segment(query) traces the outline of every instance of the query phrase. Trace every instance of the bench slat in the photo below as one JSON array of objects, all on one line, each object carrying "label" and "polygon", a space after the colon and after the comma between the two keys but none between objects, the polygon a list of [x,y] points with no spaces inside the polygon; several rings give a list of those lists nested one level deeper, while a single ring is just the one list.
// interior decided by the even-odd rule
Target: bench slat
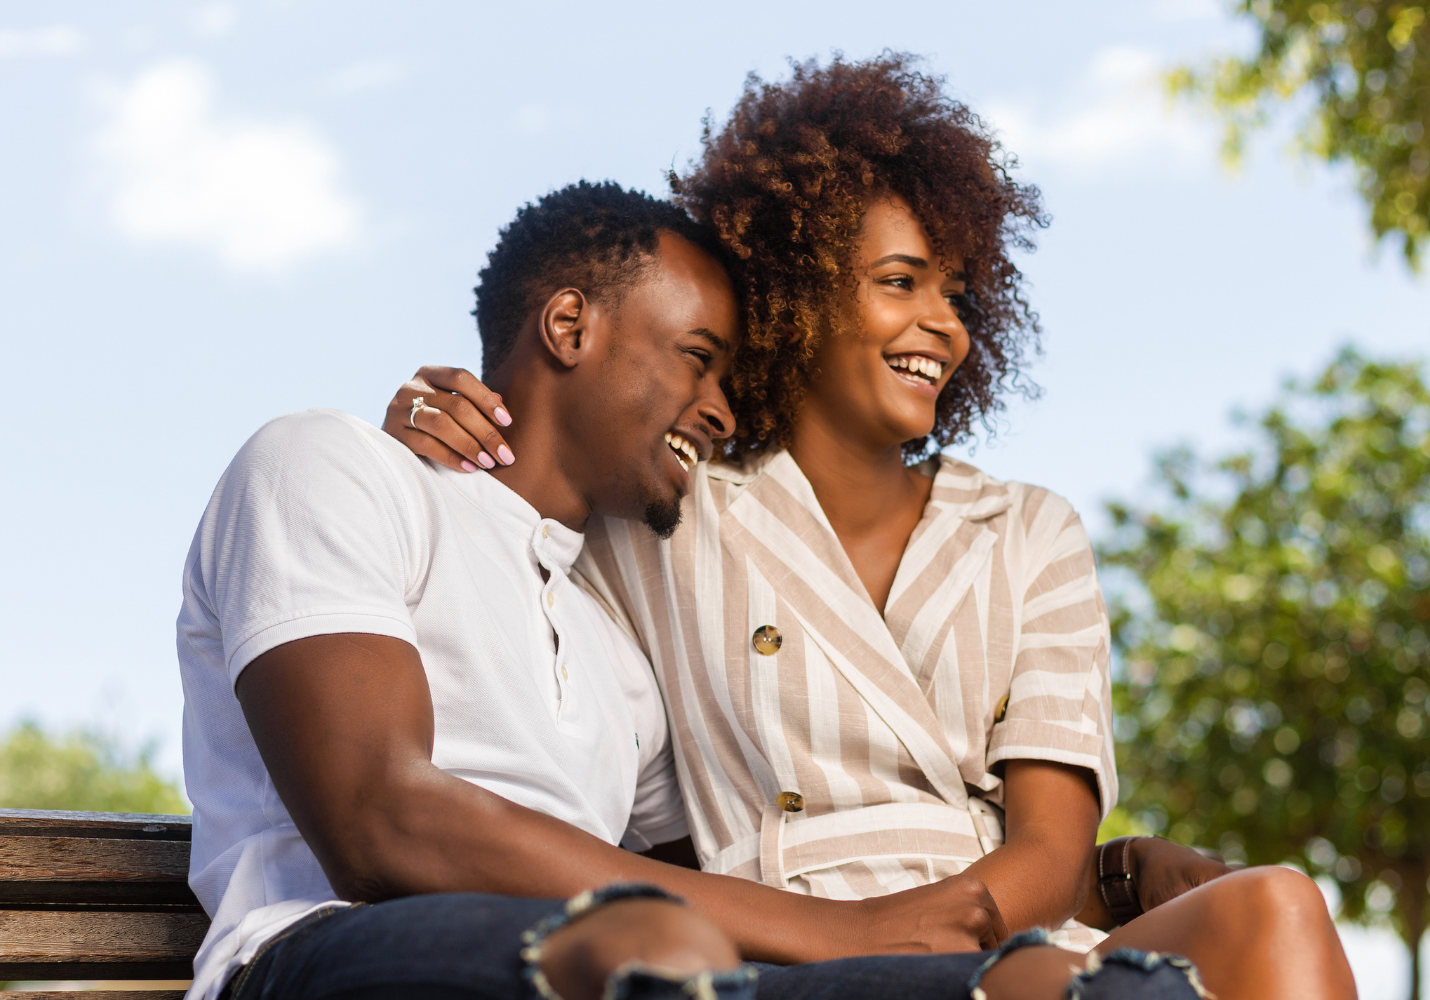
[{"label": "bench slat", "polygon": [[[105,990],[87,990],[82,992],[84,1000],[182,1000],[187,993],[183,990],[121,990],[117,991]],[[18,1000],[76,1000],[76,994],[72,991],[57,992],[53,991],[26,991],[12,994]]]},{"label": "bench slat", "polygon": [[197,950],[210,923],[204,914],[141,912],[137,913],[42,911],[0,911],[0,972],[6,962],[27,963],[54,961],[107,962],[145,962],[189,959]]},{"label": "bench slat", "polygon": [[109,813],[39,810],[0,809],[0,836],[67,836],[114,839],[178,840],[187,841],[192,839],[192,817],[182,815]]},{"label": "bench slat", "polygon": [[0,882],[84,882],[89,881],[187,883],[190,846],[189,841],[124,839],[102,839],[94,837],[6,836],[0,833]]}]

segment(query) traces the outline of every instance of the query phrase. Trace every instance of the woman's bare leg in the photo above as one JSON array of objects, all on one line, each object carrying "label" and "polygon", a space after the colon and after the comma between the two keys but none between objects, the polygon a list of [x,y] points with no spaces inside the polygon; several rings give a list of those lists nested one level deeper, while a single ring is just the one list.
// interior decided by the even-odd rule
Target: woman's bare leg
[{"label": "woman's bare leg", "polygon": [[1311,879],[1287,868],[1257,867],[1228,874],[1179,896],[1121,927],[1095,950],[1103,956],[1121,947],[1181,954],[1194,962],[1208,991],[1221,1000],[1350,1000],[1357,996],[1354,981],[1336,930],[1318,887]]}]

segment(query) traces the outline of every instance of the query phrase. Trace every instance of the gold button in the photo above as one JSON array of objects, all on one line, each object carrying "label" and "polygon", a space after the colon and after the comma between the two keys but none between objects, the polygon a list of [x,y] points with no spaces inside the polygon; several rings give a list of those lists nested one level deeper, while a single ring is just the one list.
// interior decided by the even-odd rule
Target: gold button
[{"label": "gold button", "polygon": [[994,716],[995,724],[1002,722],[1006,716],[1009,703],[1009,695],[1005,694],[996,705]]},{"label": "gold button", "polygon": [[541,530],[541,535],[544,539],[548,537],[549,531],[549,526],[543,523]]},{"label": "gold button", "polygon": [[563,679],[569,679],[568,671],[565,665],[563,663],[561,670]]},{"label": "gold button", "polygon": [[554,592],[548,592],[546,596],[547,596],[547,602],[549,607],[554,607]]},{"label": "gold button", "polygon": [[782,637],[779,629],[771,625],[765,625],[757,629],[753,635],[753,645],[756,651],[763,655],[772,655],[779,651],[782,644]]},{"label": "gold button", "polygon": [[795,813],[803,811],[805,807],[802,795],[796,792],[782,791],[777,795],[776,803],[780,809],[786,812]]}]

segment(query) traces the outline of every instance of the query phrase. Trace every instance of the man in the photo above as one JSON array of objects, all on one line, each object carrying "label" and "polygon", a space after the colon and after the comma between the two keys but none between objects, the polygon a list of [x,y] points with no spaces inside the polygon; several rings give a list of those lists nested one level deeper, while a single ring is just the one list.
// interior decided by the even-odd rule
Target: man
[{"label": "man", "polygon": [[[614,186],[579,184],[527,206],[504,232],[476,291],[489,374],[524,461],[469,477],[419,460],[378,430],[334,410],[290,415],[266,425],[245,445],[218,485],[189,552],[178,647],[185,692],[185,769],[196,817],[191,883],[214,921],[197,961],[192,997],[316,997],[599,996],[611,977],[647,996],[749,991],[738,957],[786,962],[895,951],[974,951],[1006,936],[994,903],[977,878],[955,878],[895,896],[851,903],[806,898],[736,879],[690,871],[633,853],[686,835],[660,698],[641,652],[567,576],[591,513],[635,518],[666,534],[677,524],[691,453],[703,459],[734,427],[720,384],[740,334],[733,292],[708,235],[672,206]],[[683,896],[703,918],[645,889],[594,907],[581,892],[620,882],[643,882]],[[966,978],[980,958],[955,955]]]}]

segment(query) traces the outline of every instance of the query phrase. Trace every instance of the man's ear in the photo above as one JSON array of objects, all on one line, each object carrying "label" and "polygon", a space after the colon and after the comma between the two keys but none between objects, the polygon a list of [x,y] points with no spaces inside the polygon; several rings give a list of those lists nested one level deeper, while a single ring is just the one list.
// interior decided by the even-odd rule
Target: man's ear
[{"label": "man's ear", "polygon": [[577,288],[564,288],[552,295],[540,314],[538,332],[543,347],[558,364],[567,368],[575,367],[589,349],[591,341],[590,329],[596,310],[592,302]]}]

